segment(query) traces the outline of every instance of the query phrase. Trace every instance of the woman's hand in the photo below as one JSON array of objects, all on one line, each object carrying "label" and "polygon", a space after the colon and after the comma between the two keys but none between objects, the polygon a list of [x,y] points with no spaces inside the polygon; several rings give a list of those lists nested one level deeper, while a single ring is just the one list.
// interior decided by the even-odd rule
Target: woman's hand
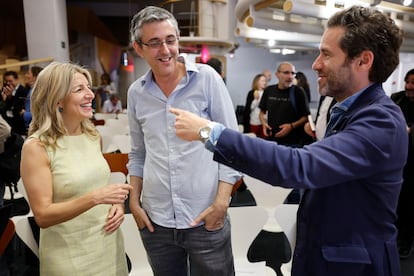
[{"label": "woman's hand", "polygon": [[124,219],[124,208],[123,204],[115,204],[110,208],[106,223],[105,224],[104,228],[105,230],[108,234],[112,233],[117,230],[123,221]]},{"label": "woman's hand", "polygon": [[127,198],[129,193],[132,189],[132,186],[128,184],[110,184],[105,186],[94,191],[94,197],[96,204],[124,204],[124,202]]}]

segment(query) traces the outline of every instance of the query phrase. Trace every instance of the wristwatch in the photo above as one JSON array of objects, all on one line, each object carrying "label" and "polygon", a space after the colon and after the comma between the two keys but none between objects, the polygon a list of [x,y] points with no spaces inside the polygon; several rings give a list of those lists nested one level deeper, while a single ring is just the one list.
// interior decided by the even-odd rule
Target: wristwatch
[{"label": "wristwatch", "polygon": [[214,126],[214,124],[213,122],[209,122],[207,125],[199,129],[199,138],[202,143],[206,143],[206,141],[210,138],[211,132]]}]

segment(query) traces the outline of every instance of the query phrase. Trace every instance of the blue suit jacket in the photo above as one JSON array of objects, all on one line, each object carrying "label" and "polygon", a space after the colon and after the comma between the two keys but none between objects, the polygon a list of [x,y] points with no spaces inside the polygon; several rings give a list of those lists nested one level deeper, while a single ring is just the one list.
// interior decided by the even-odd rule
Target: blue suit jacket
[{"label": "blue suit jacket", "polygon": [[252,138],[228,129],[224,130],[218,140],[214,154],[215,160],[239,170],[273,185],[285,187],[306,189],[298,211],[297,241],[293,259],[292,276],[365,276],[400,275],[399,257],[396,244],[397,231],[394,223],[396,219],[396,208],[402,181],[402,173],[407,154],[407,135],[404,117],[399,108],[385,94],[380,84],[374,84],[364,91],[336,125],[334,133],[329,137],[300,149],[295,149],[278,145],[273,142]]}]

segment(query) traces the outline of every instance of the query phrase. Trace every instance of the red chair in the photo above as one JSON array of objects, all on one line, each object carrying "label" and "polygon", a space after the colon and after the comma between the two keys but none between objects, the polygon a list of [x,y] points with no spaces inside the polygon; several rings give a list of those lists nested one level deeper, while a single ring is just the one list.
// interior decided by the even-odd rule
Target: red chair
[{"label": "red chair", "polygon": [[103,154],[104,157],[107,161],[110,168],[111,172],[122,172],[126,175],[128,175],[128,170],[126,166],[128,162],[128,154],[126,153],[107,153]]},{"label": "red chair", "polygon": [[15,233],[15,226],[14,222],[10,219],[9,218],[6,226],[0,238],[0,256],[3,255],[3,254],[9,243],[13,237]]}]

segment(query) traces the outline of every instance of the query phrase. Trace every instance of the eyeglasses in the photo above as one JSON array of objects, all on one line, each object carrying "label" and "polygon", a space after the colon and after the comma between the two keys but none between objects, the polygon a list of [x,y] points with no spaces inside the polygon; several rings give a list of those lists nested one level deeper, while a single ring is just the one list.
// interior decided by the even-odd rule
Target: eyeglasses
[{"label": "eyeglasses", "polygon": [[292,71],[277,71],[285,75],[289,75],[290,74],[294,76],[296,75],[296,73]]},{"label": "eyeglasses", "polygon": [[163,41],[161,40],[154,40],[150,41],[147,43],[145,43],[141,41],[139,41],[139,43],[148,47],[152,49],[159,49],[164,43],[168,46],[174,46],[178,40],[178,38],[174,36],[170,36],[172,37],[166,37],[168,38]]}]

